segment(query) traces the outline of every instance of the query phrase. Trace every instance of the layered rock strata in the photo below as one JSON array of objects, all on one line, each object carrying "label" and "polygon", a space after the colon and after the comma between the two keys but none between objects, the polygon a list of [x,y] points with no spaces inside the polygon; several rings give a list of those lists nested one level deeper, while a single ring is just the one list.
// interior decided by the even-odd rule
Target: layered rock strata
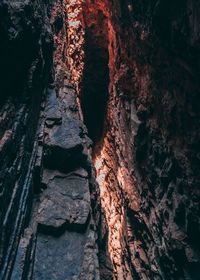
[{"label": "layered rock strata", "polygon": [[50,30],[49,15],[49,10],[48,6],[41,3],[33,3],[30,1],[1,1],[0,6],[0,12],[1,16],[0,25],[1,41],[0,48],[1,64],[0,68],[1,84],[1,89],[0,100],[1,104],[0,131],[0,185],[0,229],[0,279],[9,279],[13,265],[17,247],[20,237],[29,218],[33,197],[32,187],[34,178],[35,164],[38,148],[38,142],[35,137],[37,129],[43,92],[48,81],[51,64],[51,57],[53,44]]},{"label": "layered rock strata", "polygon": [[[68,25],[65,10],[65,3],[59,2],[42,4],[32,3],[14,2],[2,4],[2,10],[7,12],[8,20],[13,22],[15,29],[20,28],[15,38],[10,39],[9,46],[17,44],[17,39],[26,35],[26,24],[33,28],[36,20],[36,28],[33,32],[38,39],[38,52],[34,61],[30,61],[30,69],[23,69],[29,77],[28,84],[25,78],[19,89],[19,96],[6,88],[5,92],[11,96],[2,96],[2,113],[1,124],[2,129],[1,150],[2,163],[1,176],[2,189],[1,196],[2,205],[1,218],[1,279],[100,279],[99,272],[96,226],[93,220],[92,197],[97,191],[95,187],[94,173],[91,163],[91,141],[87,135],[87,129],[81,121],[76,98],[76,92],[70,81],[70,76],[67,64],[67,34],[66,29]],[[21,22],[22,18],[28,12],[29,21]],[[24,41],[24,50],[29,46],[29,39]],[[9,37],[11,28],[9,23],[6,31]],[[94,201],[93,209],[99,204]],[[23,67],[22,62],[16,68]],[[29,37],[35,42],[36,38]],[[24,95],[20,94],[23,88]],[[6,23],[5,18],[2,24]],[[5,38],[5,47],[7,42]]]}]

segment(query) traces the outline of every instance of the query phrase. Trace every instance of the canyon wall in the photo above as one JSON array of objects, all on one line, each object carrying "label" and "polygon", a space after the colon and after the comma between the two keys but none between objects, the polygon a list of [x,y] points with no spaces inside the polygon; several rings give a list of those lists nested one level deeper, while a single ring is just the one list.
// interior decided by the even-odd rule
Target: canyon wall
[{"label": "canyon wall", "polygon": [[1,80],[2,86],[1,105],[1,186],[0,279],[41,279],[100,279],[99,268],[96,226],[93,215],[98,222],[99,204],[98,188],[96,184],[91,159],[91,141],[88,137],[86,128],[81,120],[77,102],[77,93],[70,81],[70,68],[67,61],[68,23],[66,3],[61,1],[56,1],[41,3],[41,1],[5,1],[0,5],[2,38],[1,49]]},{"label": "canyon wall", "polygon": [[38,142],[35,136],[37,130],[40,112],[43,92],[49,79],[52,60],[52,56],[53,42],[49,23],[50,11],[48,5],[37,2],[25,1],[1,1],[0,6],[0,35],[1,39],[0,48],[0,79],[1,83],[0,104],[0,167],[0,232],[0,279],[9,279],[17,248],[21,234],[28,222],[33,201],[33,187],[34,175],[37,168],[35,164],[38,153]]},{"label": "canyon wall", "polygon": [[[86,16],[89,9],[94,16],[93,26],[87,16],[87,22],[94,41],[98,42],[100,29],[106,38],[102,42],[107,44],[109,55],[109,97],[107,103],[106,116],[102,138],[97,144],[94,150],[94,162],[97,172],[97,180],[100,186],[101,200],[108,225],[108,249],[113,265],[115,279],[199,279],[199,176],[198,172],[199,160],[199,46],[199,8],[198,1],[173,2],[155,1],[114,1],[112,5],[105,1],[87,1]],[[104,20],[107,24],[107,28],[99,29],[98,14],[103,14]]]},{"label": "canyon wall", "polygon": [[199,118],[200,30],[200,4],[198,0],[171,1],[157,0],[145,1],[121,0],[105,1],[99,0],[15,1],[0,2],[0,79],[1,83],[0,108],[0,279],[24,280],[28,279],[87,280],[99,279],[156,280],[199,280],[200,270],[199,186],[200,134]]}]

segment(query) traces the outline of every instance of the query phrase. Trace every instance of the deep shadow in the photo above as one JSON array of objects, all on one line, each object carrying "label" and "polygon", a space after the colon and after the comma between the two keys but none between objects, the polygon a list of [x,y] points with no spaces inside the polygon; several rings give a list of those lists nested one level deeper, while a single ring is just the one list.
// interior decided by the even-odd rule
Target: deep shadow
[{"label": "deep shadow", "polygon": [[[83,113],[85,123],[88,129],[89,136],[93,141],[95,146],[100,141],[103,135],[104,130],[105,126],[105,119],[107,106],[108,96],[109,74],[108,62],[109,58],[108,49],[98,45],[94,37],[94,33],[88,30],[86,37],[85,60],[85,66],[83,76],[82,88],[81,97],[81,105]],[[107,38],[100,39],[107,41]],[[107,35],[105,33],[105,38]]]},{"label": "deep shadow", "polygon": [[[87,127],[89,137],[92,139],[93,143],[92,155],[94,159],[101,150],[103,141],[107,128],[106,122],[107,114],[107,106],[109,95],[109,62],[108,39],[108,18],[104,15],[102,10],[95,11],[93,15],[88,16],[88,12],[86,9],[85,14],[85,59],[82,84],[81,89],[80,101],[83,114],[84,122]],[[113,269],[108,247],[108,237],[109,231],[108,226],[103,209],[100,209],[99,200],[99,187],[97,183],[90,184],[91,202],[94,216],[98,222],[97,228],[98,238],[97,242],[99,251],[98,253],[100,276],[101,279],[113,279]]]}]

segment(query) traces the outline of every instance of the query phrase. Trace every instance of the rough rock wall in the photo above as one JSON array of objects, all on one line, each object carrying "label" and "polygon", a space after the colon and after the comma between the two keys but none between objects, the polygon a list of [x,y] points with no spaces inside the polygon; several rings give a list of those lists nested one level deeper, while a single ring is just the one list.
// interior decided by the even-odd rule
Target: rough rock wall
[{"label": "rough rock wall", "polygon": [[[177,1],[139,1],[123,0],[108,1],[96,0],[60,1],[2,1],[0,5],[0,54],[1,58],[0,73],[1,84],[0,105],[1,112],[0,125],[0,182],[1,186],[0,197],[0,279],[88,279],[199,279],[199,173],[199,81],[199,0]],[[91,142],[88,137],[86,128],[81,121],[82,117],[88,127],[89,135],[93,141],[93,160],[100,189],[101,205],[99,199],[99,192],[91,160]]]},{"label": "rough rock wall", "polygon": [[[114,279],[199,279],[199,176],[198,172],[199,160],[199,84],[198,80],[199,70],[199,5],[199,1],[169,1],[116,1],[106,10],[104,1],[87,1],[92,13],[102,13],[107,17],[108,27],[109,73],[110,77],[109,92],[109,98],[107,107],[106,126],[101,144],[96,149],[94,159],[97,172],[97,180],[100,186],[102,206],[105,210],[108,227],[108,249],[114,267]],[[97,32],[96,37],[98,41],[99,34]]]},{"label": "rough rock wall", "polygon": [[[1,5],[1,23],[3,40],[1,44],[3,65],[6,69],[1,69],[2,74],[3,91],[1,97],[1,204],[0,279],[75,279],[99,279],[97,238],[96,225],[93,219],[93,214],[98,214],[98,189],[95,182],[94,173],[91,162],[91,141],[87,135],[87,129],[80,120],[80,113],[78,108],[76,91],[70,82],[71,76],[67,61],[67,52],[68,38],[67,29],[69,25],[65,1],[56,1],[41,3],[37,1],[11,1]],[[9,83],[13,77],[14,83]]]},{"label": "rough rock wall", "polygon": [[51,65],[52,41],[52,37],[50,32],[49,15],[49,11],[47,5],[38,2],[24,1],[1,1],[0,6],[0,35],[1,39],[0,48],[0,81],[1,85],[0,102],[0,211],[0,279],[9,279],[9,278],[21,232],[28,220],[33,198],[32,186],[34,177],[35,167],[34,163],[37,155],[37,142],[35,136],[37,128],[40,111],[40,104],[42,99],[42,95],[48,80]]}]

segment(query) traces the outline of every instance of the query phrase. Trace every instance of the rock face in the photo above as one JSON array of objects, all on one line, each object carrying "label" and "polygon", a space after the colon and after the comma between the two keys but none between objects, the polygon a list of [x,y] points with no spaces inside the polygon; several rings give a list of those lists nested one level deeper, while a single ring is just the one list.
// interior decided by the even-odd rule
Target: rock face
[{"label": "rock face", "polygon": [[[76,92],[69,81],[70,75],[67,65],[67,57],[61,55],[61,51],[66,53],[66,19],[64,3],[59,2],[41,4],[37,2],[32,3],[28,1],[7,1],[0,3],[2,35],[3,41],[1,45],[2,62],[15,68],[11,70],[1,65],[3,89],[1,99],[1,206],[0,279],[78,279],[99,279],[99,263],[97,255],[98,251],[96,242],[97,236],[91,205],[90,186],[94,181],[94,172],[92,166],[90,152],[91,141],[87,136],[87,129],[81,121],[76,100]],[[16,72],[17,77],[12,76],[12,71]],[[15,80],[10,84],[10,78]],[[26,50],[31,44],[31,49]],[[56,48],[53,52],[53,44]]]},{"label": "rock face", "polygon": [[[112,4],[107,1],[88,1],[85,10],[86,16],[89,10],[92,15],[101,14],[107,24],[108,31],[103,27],[103,33],[106,37],[109,54],[109,98],[107,102],[107,112],[104,131],[101,141],[96,146],[94,156],[94,162],[97,172],[97,180],[100,186],[101,199],[108,226],[108,247],[113,265],[115,279],[199,279],[199,187],[198,160],[199,116],[199,84],[198,80],[199,70],[199,22],[197,18],[199,11],[196,1],[179,2],[151,1],[116,1]],[[89,32],[93,37],[92,42],[99,42],[100,36],[98,30],[99,18],[90,16],[86,21]],[[95,84],[90,80],[90,86],[95,88]]]},{"label": "rock face", "polygon": [[[0,70],[1,89],[0,98],[1,107],[0,128],[0,185],[0,229],[0,279],[9,279],[14,261],[14,259],[20,236],[29,218],[33,198],[32,191],[37,153],[38,149],[38,142],[35,137],[37,129],[40,112],[40,106],[42,99],[42,94],[48,81],[51,64],[51,57],[53,44],[49,21],[49,9],[48,5],[32,3],[31,1],[1,1],[0,6],[0,12],[1,16],[0,25],[0,35],[1,39],[0,48],[1,63]],[[24,243],[20,243],[21,249]]]},{"label": "rock face", "polygon": [[68,224],[72,224],[78,228],[85,225],[89,217],[90,209],[90,198],[88,182],[88,178],[80,178],[78,174],[73,175],[73,174],[66,177],[62,174],[59,173],[54,175],[54,176],[47,185],[47,189],[43,193],[40,205],[38,211],[38,223],[43,227],[48,229],[52,228],[52,230],[58,230],[68,225]]},{"label": "rock face", "polygon": [[200,163],[199,138],[200,132],[199,119],[200,30],[200,6],[197,0],[151,1],[108,0],[30,1],[4,1],[0,2],[0,79],[1,83],[0,106],[0,279],[25,280],[35,279],[76,280],[112,279],[127,280],[199,280],[200,273],[199,168]]}]

